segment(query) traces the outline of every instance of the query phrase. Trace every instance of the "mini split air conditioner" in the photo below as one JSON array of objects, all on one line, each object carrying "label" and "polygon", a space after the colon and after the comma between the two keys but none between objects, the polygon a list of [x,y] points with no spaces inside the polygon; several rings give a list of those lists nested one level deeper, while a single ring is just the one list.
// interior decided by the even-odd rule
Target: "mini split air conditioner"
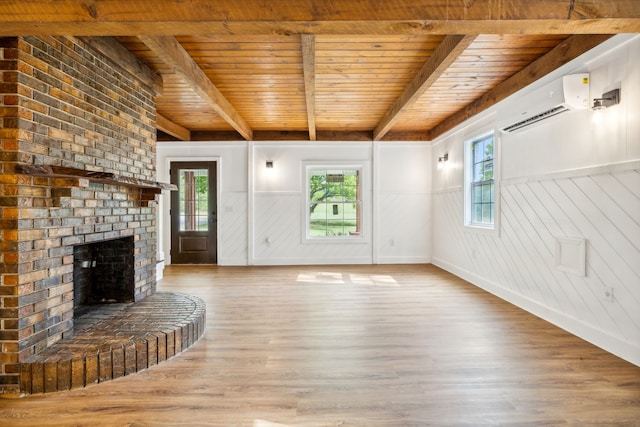
[{"label": "mini split air conditioner", "polygon": [[499,128],[502,132],[511,133],[523,130],[534,124],[573,109],[588,109],[590,104],[589,91],[589,73],[567,75],[550,83],[545,86],[526,95],[522,98],[522,102],[518,102],[508,108],[517,115],[509,114],[507,119],[499,122]]}]

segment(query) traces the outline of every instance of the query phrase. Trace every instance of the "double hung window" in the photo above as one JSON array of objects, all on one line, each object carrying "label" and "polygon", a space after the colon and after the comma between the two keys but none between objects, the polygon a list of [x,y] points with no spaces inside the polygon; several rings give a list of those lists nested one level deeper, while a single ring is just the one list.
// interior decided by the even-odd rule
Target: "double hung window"
[{"label": "double hung window", "polygon": [[343,167],[331,167],[309,166],[307,170],[307,209],[306,234],[308,239],[339,238],[347,238],[361,235],[361,172],[359,168]]},{"label": "double hung window", "polygon": [[472,227],[494,229],[496,224],[497,208],[496,197],[496,156],[494,132],[466,141],[465,148],[466,157],[465,180],[465,225]]},{"label": "double hung window", "polygon": [[495,200],[493,135],[491,135],[480,139],[475,140],[471,143],[472,163],[471,204],[471,223],[477,225],[492,226],[494,223]]}]

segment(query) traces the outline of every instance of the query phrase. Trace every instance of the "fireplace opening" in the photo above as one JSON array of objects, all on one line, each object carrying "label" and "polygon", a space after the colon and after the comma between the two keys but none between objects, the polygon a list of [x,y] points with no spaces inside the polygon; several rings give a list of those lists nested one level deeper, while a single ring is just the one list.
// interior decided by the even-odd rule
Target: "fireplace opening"
[{"label": "fireplace opening", "polygon": [[134,261],[134,238],[132,236],[118,239],[96,242],[90,244],[78,245],[74,247],[74,267],[73,272],[74,294],[74,317],[76,318],[89,312],[97,305],[120,303],[129,303],[134,301],[135,286]]}]

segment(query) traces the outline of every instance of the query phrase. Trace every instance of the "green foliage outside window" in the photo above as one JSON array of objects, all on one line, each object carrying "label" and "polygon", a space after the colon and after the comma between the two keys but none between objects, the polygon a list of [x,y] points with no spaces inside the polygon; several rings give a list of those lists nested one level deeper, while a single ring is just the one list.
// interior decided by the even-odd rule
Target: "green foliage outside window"
[{"label": "green foliage outside window", "polygon": [[310,172],[309,181],[309,228],[308,233],[309,237],[324,237],[358,235],[360,231],[359,171],[354,169],[326,169],[314,169]]},{"label": "green foliage outside window", "polygon": [[207,170],[199,170],[197,169],[191,170],[184,169],[180,171],[179,199],[180,197],[180,231],[208,231],[208,214],[209,207],[208,193],[209,195],[208,187],[209,179]]}]

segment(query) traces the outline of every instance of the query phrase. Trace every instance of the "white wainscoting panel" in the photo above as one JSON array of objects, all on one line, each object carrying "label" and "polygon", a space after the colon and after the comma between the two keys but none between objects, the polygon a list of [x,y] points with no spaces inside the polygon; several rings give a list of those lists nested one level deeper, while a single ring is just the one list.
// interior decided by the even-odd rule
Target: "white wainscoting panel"
[{"label": "white wainscoting panel", "polygon": [[247,244],[247,192],[222,192],[220,199],[222,204],[218,208],[218,264],[227,266],[234,265],[247,265],[248,259]]},{"label": "white wainscoting panel", "polygon": [[[640,169],[622,170],[613,167],[611,172],[603,172],[601,168],[594,168],[594,174],[582,172],[572,178],[565,173],[533,179],[505,181],[501,188],[501,228],[499,236],[469,232],[462,224],[463,196],[461,188],[435,191],[433,205],[434,237],[433,262],[466,278],[519,305],[640,366]],[[583,238],[586,242],[586,268],[584,277],[558,270],[555,265],[556,238]]]},{"label": "white wainscoting panel", "polygon": [[383,193],[378,196],[378,234],[376,240],[378,244],[377,263],[429,263],[431,259],[431,196],[427,194],[415,194]]},{"label": "white wainscoting panel", "polygon": [[259,192],[254,194],[254,209],[255,213],[254,224],[254,264],[259,265],[330,264],[371,263],[371,243],[343,243],[311,244],[302,242],[303,224],[301,203],[303,203],[301,194],[297,192]]}]

